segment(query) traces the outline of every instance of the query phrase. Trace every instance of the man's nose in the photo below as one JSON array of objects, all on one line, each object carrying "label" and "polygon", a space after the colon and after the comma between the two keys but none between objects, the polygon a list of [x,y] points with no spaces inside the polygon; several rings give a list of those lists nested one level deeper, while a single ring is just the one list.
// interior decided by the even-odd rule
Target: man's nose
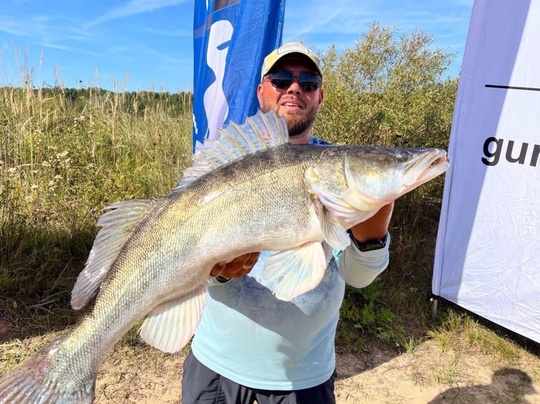
[{"label": "man's nose", "polygon": [[287,92],[301,92],[302,90],[299,84],[299,80],[298,77],[294,76],[293,80],[287,89]]}]

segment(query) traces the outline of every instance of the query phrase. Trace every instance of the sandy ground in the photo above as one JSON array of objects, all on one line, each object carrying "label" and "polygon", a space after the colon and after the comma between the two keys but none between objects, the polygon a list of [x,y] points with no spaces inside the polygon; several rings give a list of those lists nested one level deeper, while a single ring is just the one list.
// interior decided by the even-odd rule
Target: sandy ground
[{"label": "sandy ground", "polygon": [[[540,403],[540,358],[521,349],[504,357],[504,351],[496,358],[482,353],[477,349],[457,352],[449,348],[443,349],[435,340],[428,340],[416,346],[412,352],[397,354],[395,350],[379,348],[356,354],[348,353],[338,353],[336,395],[339,404],[364,403],[452,403],[456,404],[485,403],[509,404],[514,403]],[[165,354],[142,343],[135,339],[129,343],[119,344],[107,358],[100,369],[96,389],[96,403],[181,403],[181,388],[182,366],[186,353],[186,349],[176,354]],[[62,332],[52,332],[45,335],[21,340],[3,337],[0,331],[0,375],[5,373],[18,362],[29,356],[43,345],[59,336]]]},{"label": "sandy ground", "polygon": [[[337,403],[496,403],[500,404],[517,403],[540,403],[540,358],[526,353],[504,365],[482,354],[443,352],[433,340],[421,344],[411,353],[395,354],[379,350],[358,354],[338,354],[338,380],[336,386]],[[174,355],[165,355],[152,349],[144,350],[124,347],[114,352],[105,362],[98,379],[96,403],[181,403],[180,383],[185,352]]]}]

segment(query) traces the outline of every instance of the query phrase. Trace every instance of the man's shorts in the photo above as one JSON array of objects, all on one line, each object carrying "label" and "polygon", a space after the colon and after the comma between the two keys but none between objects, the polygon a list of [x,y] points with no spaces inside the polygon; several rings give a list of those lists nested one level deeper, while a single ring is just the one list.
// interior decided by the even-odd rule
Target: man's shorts
[{"label": "man's shorts", "polygon": [[182,404],[189,404],[203,403],[208,404],[251,404],[256,402],[260,404],[335,404],[334,383],[337,376],[336,370],[327,382],[311,388],[293,391],[275,391],[254,389],[240,385],[222,376],[208,368],[197,360],[191,351],[184,363],[182,386]]}]

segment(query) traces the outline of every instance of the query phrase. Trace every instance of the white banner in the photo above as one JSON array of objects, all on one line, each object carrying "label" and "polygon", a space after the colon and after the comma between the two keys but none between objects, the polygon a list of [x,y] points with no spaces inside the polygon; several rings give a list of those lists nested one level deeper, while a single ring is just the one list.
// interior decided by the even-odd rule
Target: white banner
[{"label": "white banner", "polygon": [[481,316],[540,343],[540,41],[540,0],[475,0],[459,84],[449,149],[451,167],[447,173],[434,267],[433,293],[457,304]]}]

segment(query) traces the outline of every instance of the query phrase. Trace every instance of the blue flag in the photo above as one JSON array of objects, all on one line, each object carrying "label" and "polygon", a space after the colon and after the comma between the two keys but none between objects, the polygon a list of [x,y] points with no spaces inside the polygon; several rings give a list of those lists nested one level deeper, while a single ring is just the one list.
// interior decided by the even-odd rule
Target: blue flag
[{"label": "blue flag", "polygon": [[217,138],[217,129],[231,120],[237,123],[243,123],[246,117],[255,114],[258,108],[256,93],[257,86],[260,82],[260,71],[264,57],[281,44],[285,4],[285,0],[196,0],[194,16],[194,101],[193,111],[194,115],[193,133],[194,147],[208,139]]}]

